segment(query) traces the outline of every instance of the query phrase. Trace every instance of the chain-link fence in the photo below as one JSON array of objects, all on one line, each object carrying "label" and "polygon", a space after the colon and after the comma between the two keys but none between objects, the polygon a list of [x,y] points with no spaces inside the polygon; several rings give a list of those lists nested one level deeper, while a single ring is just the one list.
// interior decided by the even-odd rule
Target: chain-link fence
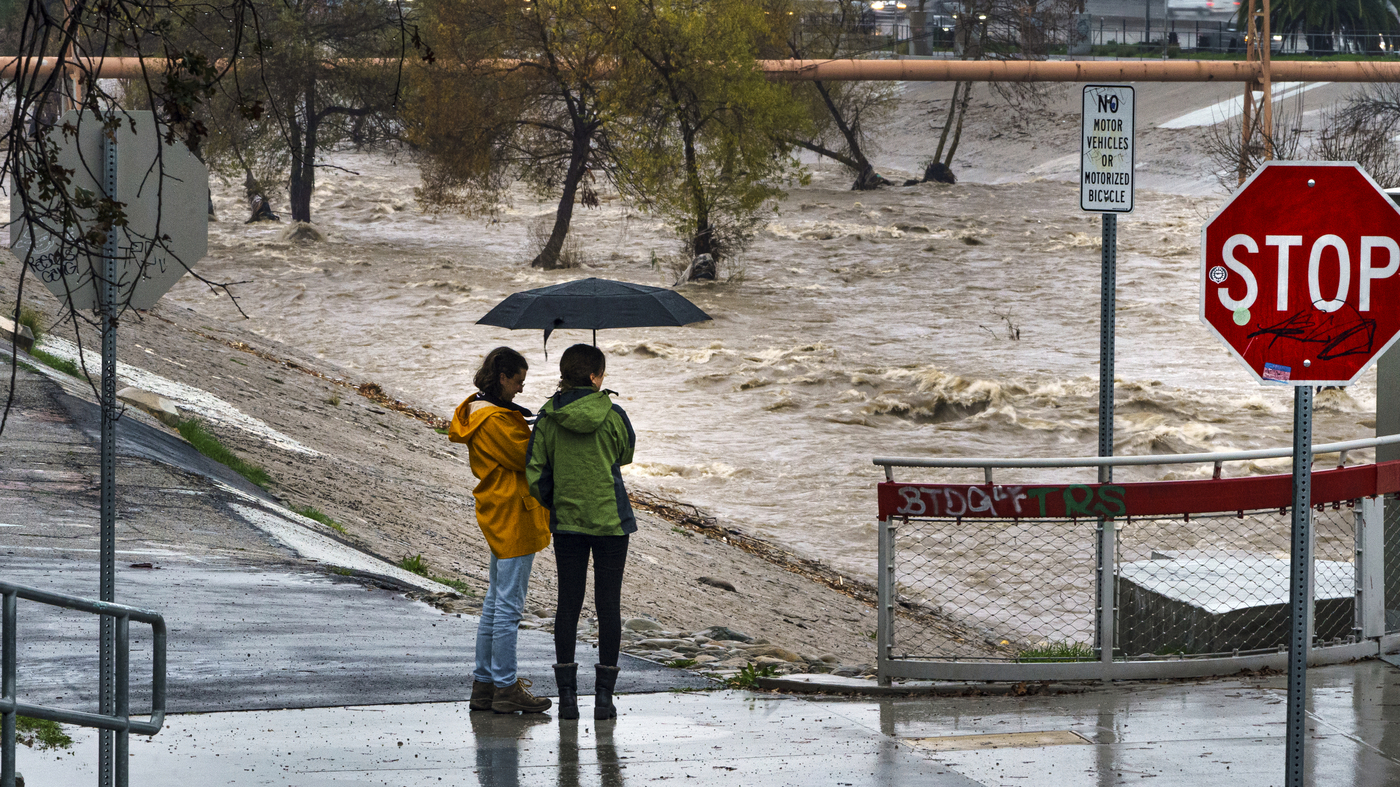
[{"label": "chain-link fence", "polygon": [[[1034,519],[1002,520],[943,519],[911,519],[896,528],[894,542],[895,583],[901,600],[930,605],[980,627],[985,635],[983,643],[957,643],[906,635],[896,622],[893,642],[895,658],[973,659],[1004,660],[1036,656],[1038,652],[1056,649],[1084,658],[1093,658],[1096,560],[1095,520]],[[996,644],[1001,654],[989,656],[985,644]]]},{"label": "chain-link fence", "polygon": [[[924,637],[896,619],[891,627],[891,659],[967,661],[1066,662],[1097,660],[1097,519],[1040,518],[910,518],[891,523],[893,576],[898,602],[927,605],[979,627],[986,636],[983,643],[959,643]],[[1114,573],[1114,658],[1124,660],[1245,655],[1286,649],[1289,638],[1291,515],[1287,508],[1214,514],[1108,520],[1116,528],[1115,553],[1109,567]],[[1354,500],[1318,506],[1312,513],[1314,541],[1314,648],[1356,641],[1356,589],[1357,509]],[[1400,562],[1400,550],[1387,550],[1387,560]],[[982,646],[999,645],[995,653]]]},{"label": "chain-link fence", "polygon": [[[1291,515],[1286,509],[1170,518],[1136,519],[1121,524],[1117,538],[1115,654],[1132,660],[1172,656],[1222,656],[1274,651],[1287,647],[1289,637]],[[1355,509],[1351,502],[1326,506],[1313,511],[1314,555],[1314,647],[1353,641],[1355,622],[1354,599]]]}]

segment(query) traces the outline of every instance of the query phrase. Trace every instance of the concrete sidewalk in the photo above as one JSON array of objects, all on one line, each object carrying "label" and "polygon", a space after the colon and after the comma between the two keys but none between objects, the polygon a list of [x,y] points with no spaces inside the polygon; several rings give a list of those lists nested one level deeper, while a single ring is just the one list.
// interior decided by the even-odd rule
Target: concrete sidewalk
[{"label": "concrete sidewalk", "polygon": [[[479,785],[483,787],[538,785],[618,787],[672,781],[689,785],[883,787],[1053,784],[1062,787],[1134,784],[1261,787],[1283,784],[1285,679],[1265,678],[1085,689],[1078,693],[1032,696],[858,699],[727,691],[638,693],[619,697],[620,719],[595,724],[584,699],[584,720],[563,723],[549,714],[526,716],[470,713],[463,702],[172,716],[155,739],[132,739],[132,783],[152,787],[203,785]],[[1311,674],[1307,784],[1320,786],[1400,784],[1400,672],[1380,661],[1314,669]],[[19,765],[32,787],[91,783],[97,746],[90,730],[80,730],[73,754],[21,750]]]}]

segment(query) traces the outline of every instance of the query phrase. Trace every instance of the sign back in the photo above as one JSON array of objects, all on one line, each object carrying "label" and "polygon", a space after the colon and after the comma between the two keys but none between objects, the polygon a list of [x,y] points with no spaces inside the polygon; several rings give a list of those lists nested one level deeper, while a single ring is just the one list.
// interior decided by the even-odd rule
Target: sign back
[{"label": "sign back", "polygon": [[[209,184],[207,169],[182,142],[165,143],[150,111],[118,112],[113,133],[118,152],[116,200],[124,204],[126,226],[117,226],[117,304],[147,310],[207,253]],[[98,295],[94,271],[101,271],[100,245],[77,241],[98,223],[95,208],[83,206],[102,192],[103,138],[108,133],[96,115],[69,111],[48,134],[57,146],[57,164],[72,173],[65,191],[75,219],[66,228],[61,219],[64,201],[56,196],[45,201],[38,192],[30,195],[36,214],[34,222],[23,221],[23,200],[11,192],[12,250],[58,298],[78,310],[97,309]]]}]

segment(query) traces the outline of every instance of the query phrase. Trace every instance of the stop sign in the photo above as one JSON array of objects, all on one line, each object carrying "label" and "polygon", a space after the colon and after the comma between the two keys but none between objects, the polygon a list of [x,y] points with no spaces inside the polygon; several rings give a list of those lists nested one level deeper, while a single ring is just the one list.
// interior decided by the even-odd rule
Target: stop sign
[{"label": "stop sign", "polygon": [[1352,162],[1268,162],[1256,172],[1202,228],[1201,319],[1260,381],[1299,385],[1347,385],[1356,379],[1400,334],[1400,210],[1365,172]]}]

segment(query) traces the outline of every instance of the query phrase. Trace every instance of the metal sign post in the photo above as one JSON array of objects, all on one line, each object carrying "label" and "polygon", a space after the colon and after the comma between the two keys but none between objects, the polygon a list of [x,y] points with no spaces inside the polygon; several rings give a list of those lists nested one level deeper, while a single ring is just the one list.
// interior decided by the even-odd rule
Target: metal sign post
[{"label": "metal sign post", "polygon": [[[118,112],[120,122],[108,131],[103,118],[89,112],[69,111],[51,134],[57,136],[55,164],[70,173],[65,203],[34,186],[29,199],[55,213],[76,204],[74,196],[83,192],[100,193],[123,206],[125,224],[113,226],[100,225],[95,209],[78,207],[75,219],[60,228],[46,227],[26,216],[22,199],[11,197],[12,245],[17,257],[68,307],[75,311],[93,309],[100,315],[102,354],[100,452],[100,601],[115,602],[116,483],[115,478],[116,374],[118,317],[125,308],[148,309],[207,252],[208,170],[184,145],[163,142],[164,134],[150,111]],[[126,714],[119,698],[126,667],[119,655],[120,633],[116,619],[103,615],[100,626],[99,705],[102,715]],[[126,787],[129,762],[128,731],[99,730],[99,787]],[[101,253],[89,253],[72,239],[94,230],[106,233]]]},{"label": "metal sign post", "polygon": [[[1102,213],[1100,367],[1098,441],[1098,455],[1105,458],[1113,455],[1114,384],[1116,292],[1116,215],[1132,211],[1134,193],[1133,178],[1135,109],[1134,90],[1131,86],[1085,85],[1083,92],[1080,193],[1081,210]],[[1096,593],[1100,638],[1098,645],[1100,660],[1112,662],[1113,646],[1112,637],[1103,633],[1113,631],[1114,594],[1112,564],[1116,532],[1113,522],[1100,517],[1098,521],[1097,572]],[[1098,471],[1098,483],[1111,483],[1112,467],[1104,464]]]},{"label": "metal sign post", "polygon": [[1350,385],[1400,337],[1400,211],[1375,181],[1352,162],[1267,162],[1263,164],[1202,228],[1201,319],[1260,383],[1294,386],[1292,535],[1285,785],[1297,787],[1304,785],[1306,675],[1311,636],[1313,559],[1311,529],[1312,404],[1315,385]]},{"label": "metal sign post", "polygon": [[[115,227],[108,230],[103,253],[99,306],[102,325],[100,547],[100,601],[115,602],[115,464],[116,380],[116,334],[119,309],[117,279],[117,231]],[[109,715],[115,712],[115,619],[102,615],[100,626],[100,653],[99,698],[100,712]],[[114,733],[110,730],[99,730],[99,786],[106,787],[117,782],[114,770],[126,773],[126,732],[121,733],[114,753]],[[116,194],[117,168],[117,143],[107,137],[103,141],[103,193]]]},{"label": "metal sign post", "polygon": [[1313,388],[1307,385],[1295,387],[1293,448],[1294,452],[1293,472],[1291,577],[1290,582],[1290,634],[1288,678],[1286,749],[1286,787],[1304,787],[1305,718],[1307,653],[1310,646],[1308,628],[1308,606],[1311,599],[1312,536],[1311,531],[1312,416]]}]

